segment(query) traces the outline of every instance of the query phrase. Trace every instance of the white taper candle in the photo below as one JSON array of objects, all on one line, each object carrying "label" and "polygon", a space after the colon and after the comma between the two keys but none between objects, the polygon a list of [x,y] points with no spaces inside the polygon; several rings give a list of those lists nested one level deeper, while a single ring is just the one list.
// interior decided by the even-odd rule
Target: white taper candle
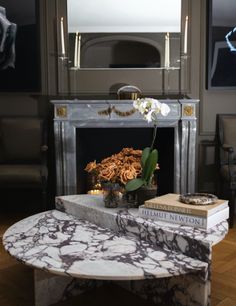
[{"label": "white taper candle", "polygon": [[74,57],[74,67],[77,67],[78,65],[78,32],[76,32],[75,37],[75,42]]},{"label": "white taper candle", "polygon": [[64,24],[63,17],[61,17],[61,24],[60,22],[61,28],[61,49],[62,55],[65,55],[65,47],[64,32]]},{"label": "white taper candle", "polygon": [[170,39],[169,34],[168,32],[165,36],[165,68],[169,68],[170,64]]},{"label": "white taper candle", "polygon": [[77,67],[80,68],[80,62],[81,48],[81,34],[79,34],[78,37],[78,42],[77,57]]},{"label": "white taper candle", "polygon": [[186,16],[185,21],[184,37],[184,54],[187,54],[188,44],[188,16]]}]

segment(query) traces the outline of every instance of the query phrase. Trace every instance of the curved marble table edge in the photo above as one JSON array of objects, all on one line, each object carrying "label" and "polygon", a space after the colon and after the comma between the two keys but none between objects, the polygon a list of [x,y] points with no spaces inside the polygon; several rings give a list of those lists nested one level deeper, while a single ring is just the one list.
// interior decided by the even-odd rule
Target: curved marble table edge
[{"label": "curved marble table edge", "polygon": [[[157,230],[160,229],[164,229],[166,233],[171,234],[177,234],[181,236],[185,236],[188,230],[194,231],[195,235],[201,237],[196,240],[201,240],[201,241],[206,247],[210,246],[211,247],[219,243],[224,238],[228,231],[228,223],[226,220],[221,222],[217,225],[207,230],[199,228],[199,229],[195,228],[185,225],[174,224],[170,227],[169,222],[159,221],[154,221],[150,219],[144,219],[134,214],[135,211],[137,214],[137,208],[125,208],[119,207],[110,209],[112,208],[105,209],[107,214],[112,215],[110,216],[116,217],[118,214],[122,214],[122,218],[132,221],[134,217],[138,219],[135,220],[140,224],[145,224],[149,226],[155,226]],[[56,198],[56,202],[65,199],[68,203],[70,207],[71,204],[75,204],[78,198],[78,195],[69,195],[71,196],[60,196]],[[58,208],[56,204],[56,209],[69,214],[72,215],[74,214],[70,212],[70,208],[68,212],[67,210],[69,208],[62,207],[66,210],[60,210],[60,204]],[[104,209],[103,203],[101,197],[101,207],[97,207],[95,208],[101,211]],[[203,235],[213,235],[215,240],[210,240]],[[216,231],[216,227],[220,228],[221,235],[215,235]],[[99,196],[89,196],[94,198],[99,200]],[[79,195],[80,197],[82,196],[87,197],[88,195]],[[89,206],[90,209],[94,209],[93,206]]]},{"label": "curved marble table edge", "polygon": [[[81,279],[107,280],[125,281],[132,280],[143,280],[148,278],[144,276],[142,277],[139,276],[135,277],[136,276],[113,277],[109,275],[107,276],[95,276],[71,273],[66,272],[62,269],[48,268],[37,266],[33,264],[29,263],[21,258],[19,258],[15,255],[11,253],[7,247],[5,241],[7,237],[9,232],[11,231],[17,226],[24,221],[28,220],[35,216],[42,216],[49,212],[58,212],[69,216],[76,221],[80,219],[57,210],[50,210],[33,215],[25,218],[17,222],[8,228],[5,232],[2,238],[3,244],[6,251],[13,257],[18,261],[32,268],[37,269],[57,275],[64,276],[73,277]],[[178,274],[165,274],[157,275],[150,277],[151,279],[166,278],[170,278],[174,276],[185,275],[190,273],[202,271],[207,269],[208,264],[199,260],[183,255],[184,256],[194,261],[195,262],[199,262],[199,267],[195,267],[194,269],[190,269],[186,271],[182,271]],[[181,255],[174,251],[171,251],[172,254]],[[95,225],[91,222],[87,221],[93,225]],[[115,235],[119,236],[116,232]],[[125,235],[120,235],[125,237]],[[109,230],[111,229],[106,229]]]}]

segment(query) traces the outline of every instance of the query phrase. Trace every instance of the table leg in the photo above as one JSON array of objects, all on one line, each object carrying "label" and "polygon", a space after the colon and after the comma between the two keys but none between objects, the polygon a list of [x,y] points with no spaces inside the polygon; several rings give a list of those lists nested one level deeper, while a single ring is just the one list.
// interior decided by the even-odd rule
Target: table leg
[{"label": "table leg", "polygon": [[175,305],[182,306],[210,306],[210,282],[207,278],[203,271],[185,275],[170,277],[171,278],[155,279],[150,279],[138,281],[117,282],[118,285],[147,300],[160,306],[164,306],[168,305],[175,306]]},{"label": "table leg", "polygon": [[67,299],[73,296],[76,296],[86,291],[90,290],[94,288],[102,285],[102,281],[88,280],[84,279],[84,280],[70,277],[51,274],[40,270],[34,270],[35,299],[35,306],[48,306],[53,304]]},{"label": "table leg", "polygon": [[[172,306],[210,306],[210,281],[207,271],[198,271],[190,274],[158,279],[149,279],[137,281],[113,281],[118,285],[147,300],[161,306],[171,305]],[[76,296],[86,291],[91,290],[102,285],[102,281],[76,279],[71,277],[54,275],[40,270],[35,270],[35,306],[48,306],[67,299],[73,296]]]}]

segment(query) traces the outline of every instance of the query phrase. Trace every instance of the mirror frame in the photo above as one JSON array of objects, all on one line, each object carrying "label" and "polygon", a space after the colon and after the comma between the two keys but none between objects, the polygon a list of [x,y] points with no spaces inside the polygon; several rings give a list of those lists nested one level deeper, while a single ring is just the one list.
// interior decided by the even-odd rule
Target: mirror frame
[{"label": "mirror frame", "polygon": [[[207,45],[206,51],[206,56],[207,62],[206,67],[206,89],[211,90],[222,90],[220,89],[227,90],[235,90],[236,88],[236,79],[235,81],[235,85],[229,85],[231,84],[226,85],[221,83],[222,80],[216,85],[213,84],[212,77],[211,78],[213,67],[216,72],[216,80],[218,75],[222,76],[222,67],[225,67],[225,64],[221,65],[220,70],[217,74],[217,65],[219,57],[218,49],[225,49],[230,47],[227,44],[226,40],[222,41],[214,41],[213,32],[213,4],[214,0],[208,0],[207,5],[207,18],[206,27],[207,25],[206,34],[207,32],[206,39],[206,47]],[[219,43],[218,47],[217,51],[215,43]],[[226,64],[227,70],[227,74],[229,70]],[[231,74],[236,74],[232,71],[231,69]],[[213,53],[213,48],[214,50],[214,56]],[[220,35],[222,36],[222,32]],[[225,77],[224,80],[226,79]]]},{"label": "mirror frame", "polygon": [[[149,71],[152,75],[152,70],[162,70],[162,74],[158,77],[157,82],[162,82],[154,94],[161,95],[177,94],[184,95],[189,91],[189,54],[185,55],[182,53],[184,43],[183,30],[185,26],[185,17],[190,15],[190,4],[191,0],[182,0],[181,18],[180,59],[180,68],[178,73],[174,72],[175,70],[171,69],[155,68],[89,68],[85,68],[74,70],[69,69],[68,46],[68,39],[65,39],[65,55],[61,55],[61,32],[60,23],[61,17],[63,17],[64,23],[64,32],[68,34],[67,17],[67,0],[56,0],[57,8],[57,34],[58,64],[58,85],[59,93],[67,94],[68,93],[77,95],[81,93],[88,92],[80,89],[80,79],[82,75],[90,73],[98,73],[105,74],[109,73],[116,74],[116,70],[122,69],[123,72],[132,74],[131,71],[135,71],[135,73],[144,74],[145,79],[149,74],[144,73],[145,70]],[[191,25],[191,17],[188,28],[188,37],[189,37]],[[188,39],[188,51],[189,49],[190,39]],[[171,88],[171,84],[175,84],[174,89]],[[102,90],[99,94],[104,93]]]}]

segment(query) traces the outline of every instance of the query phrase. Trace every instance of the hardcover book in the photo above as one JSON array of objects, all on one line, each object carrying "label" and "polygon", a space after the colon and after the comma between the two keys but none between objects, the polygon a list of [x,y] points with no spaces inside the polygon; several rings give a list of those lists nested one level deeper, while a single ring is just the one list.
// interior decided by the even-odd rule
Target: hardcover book
[{"label": "hardcover book", "polygon": [[217,203],[202,206],[187,204],[183,203],[179,201],[179,194],[165,194],[167,195],[160,196],[152,199],[145,202],[145,207],[148,208],[156,209],[164,211],[168,211],[178,213],[199,216],[204,217],[208,217],[214,214],[219,211],[224,209],[228,207],[228,201],[226,200],[218,200]]},{"label": "hardcover book", "polygon": [[223,221],[228,219],[229,217],[229,207],[223,208],[225,209],[220,210],[208,217],[205,217],[193,215],[183,214],[170,211],[166,211],[154,209],[147,208],[143,205],[142,204],[139,208],[139,216],[146,219],[150,219],[156,221],[163,221],[165,222],[178,224],[188,226],[205,229],[208,229]]}]

